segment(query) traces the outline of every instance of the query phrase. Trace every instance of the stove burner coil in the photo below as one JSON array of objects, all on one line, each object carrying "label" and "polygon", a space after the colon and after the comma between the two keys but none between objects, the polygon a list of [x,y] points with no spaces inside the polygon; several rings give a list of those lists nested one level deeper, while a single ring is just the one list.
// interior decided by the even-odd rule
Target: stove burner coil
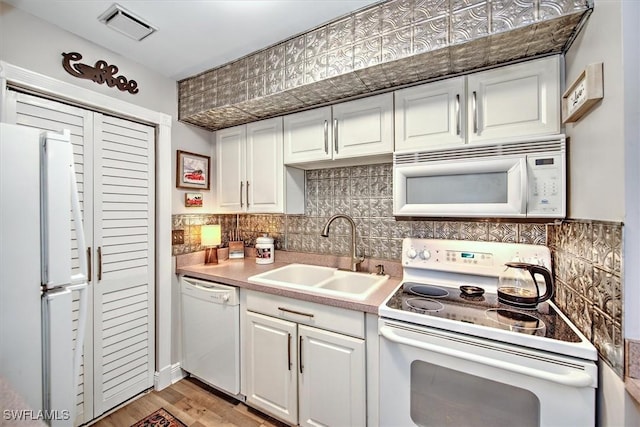
[{"label": "stove burner coil", "polygon": [[533,334],[537,331],[546,328],[545,322],[532,315],[514,310],[499,308],[487,309],[486,314],[487,318],[513,331],[522,332]]},{"label": "stove burner coil", "polygon": [[406,305],[410,308],[416,311],[421,312],[436,312],[441,310],[445,307],[443,304],[437,301],[425,298],[410,298],[406,300]]},{"label": "stove burner coil", "polygon": [[418,285],[413,285],[409,287],[409,292],[415,295],[424,297],[435,298],[442,298],[448,296],[449,292],[445,289],[439,287],[428,285],[424,285],[416,284]]}]

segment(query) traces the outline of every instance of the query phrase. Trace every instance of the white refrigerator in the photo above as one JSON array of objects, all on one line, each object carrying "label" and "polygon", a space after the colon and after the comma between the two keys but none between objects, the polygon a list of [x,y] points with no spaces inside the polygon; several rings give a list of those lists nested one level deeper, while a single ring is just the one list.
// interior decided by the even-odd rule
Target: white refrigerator
[{"label": "white refrigerator", "polygon": [[[29,408],[4,408],[3,419],[40,419],[53,426],[73,426],[75,418],[77,386],[87,313],[87,273],[86,250],[69,131],[59,134],[0,122],[0,376],[27,404]],[[79,273],[72,275],[72,236],[71,217],[75,224]],[[79,300],[77,311],[77,338],[74,347],[73,336],[73,312],[72,299],[75,294]]]}]

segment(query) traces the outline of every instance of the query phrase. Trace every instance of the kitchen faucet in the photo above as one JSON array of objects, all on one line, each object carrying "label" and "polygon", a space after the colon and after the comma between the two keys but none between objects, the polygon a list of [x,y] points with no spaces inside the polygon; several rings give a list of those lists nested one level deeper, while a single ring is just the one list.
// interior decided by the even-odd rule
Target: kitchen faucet
[{"label": "kitchen faucet", "polygon": [[364,260],[364,257],[358,257],[357,253],[356,242],[356,227],[355,223],[351,217],[347,215],[341,214],[336,214],[331,217],[326,223],[321,233],[321,237],[328,237],[329,233],[329,228],[331,224],[335,219],[342,218],[346,219],[349,223],[351,227],[351,247],[350,251],[351,261],[351,271],[361,271],[361,264]]}]

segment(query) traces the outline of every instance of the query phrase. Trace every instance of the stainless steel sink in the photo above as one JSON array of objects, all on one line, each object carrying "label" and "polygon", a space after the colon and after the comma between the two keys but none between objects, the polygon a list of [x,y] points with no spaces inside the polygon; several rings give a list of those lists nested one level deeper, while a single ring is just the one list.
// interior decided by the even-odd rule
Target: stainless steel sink
[{"label": "stainless steel sink", "polygon": [[335,268],[303,264],[290,264],[285,266],[249,277],[248,282],[258,284],[290,288],[320,294],[345,297],[351,299],[364,300],[377,289],[388,280],[389,275],[376,275],[364,273],[339,270]]}]

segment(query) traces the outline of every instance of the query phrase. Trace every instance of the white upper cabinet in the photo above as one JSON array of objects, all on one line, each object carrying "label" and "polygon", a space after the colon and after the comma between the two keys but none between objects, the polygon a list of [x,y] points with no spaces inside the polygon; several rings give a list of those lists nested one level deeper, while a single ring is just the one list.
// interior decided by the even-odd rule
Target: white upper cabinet
[{"label": "white upper cabinet", "polygon": [[560,65],[558,56],[548,57],[469,75],[467,79],[468,90],[467,101],[470,107],[470,113],[467,119],[469,130],[469,142],[483,142],[489,140],[535,135],[560,133],[560,82],[559,75]]},{"label": "white upper cabinet", "polygon": [[282,117],[246,124],[246,151],[245,155],[246,167],[246,195],[247,212],[284,212],[284,175],[283,152],[283,139]]},{"label": "white upper cabinet", "polygon": [[374,155],[392,153],[394,148],[393,137],[393,95],[389,93],[333,105],[333,159],[356,157],[363,155]]},{"label": "white upper cabinet", "polygon": [[331,121],[332,117],[331,107],[325,107],[288,115],[284,117],[284,164],[302,163],[311,161],[326,160],[332,159],[333,126]]},{"label": "white upper cabinet", "polygon": [[252,212],[267,213],[284,212],[284,178],[285,174],[282,153],[282,118],[275,118],[216,131],[216,183],[218,206],[218,211],[222,213]]},{"label": "white upper cabinet", "polygon": [[217,131],[215,136],[216,142],[216,182],[218,209],[221,212],[229,213],[234,212],[241,212],[245,209],[244,196],[245,156],[246,126],[242,125]]},{"label": "white upper cabinet", "polygon": [[300,165],[308,163],[370,156],[387,155],[393,153],[393,95],[388,93],[321,108],[284,116],[284,163]]},{"label": "white upper cabinet", "polygon": [[466,101],[465,82],[465,77],[458,77],[437,82],[395,91],[395,150],[399,151],[445,145],[465,144],[466,127],[464,122]]},{"label": "white upper cabinet", "polygon": [[395,151],[419,150],[442,146],[510,139],[516,140],[531,136],[560,133],[560,68],[558,55],[471,74],[395,91]]}]

